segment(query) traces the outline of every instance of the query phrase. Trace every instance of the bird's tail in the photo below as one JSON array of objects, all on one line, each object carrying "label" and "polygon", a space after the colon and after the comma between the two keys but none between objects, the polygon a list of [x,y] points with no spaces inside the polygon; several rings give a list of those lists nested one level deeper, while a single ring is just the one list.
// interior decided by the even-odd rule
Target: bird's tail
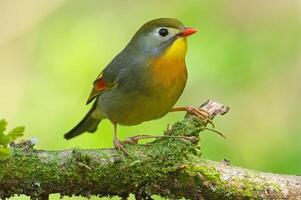
[{"label": "bird's tail", "polygon": [[65,134],[64,133],[64,138],[66,139],[70,139],[81,134],[85,132],[91,132],[91,133],[96,131],[97,129],[98,124],[100,123],[101,119],[96,119],[92,117],[92,113],[95,111],[96,107],[96,103],[95,103],[88,113],[85,116],[75,127]]}]

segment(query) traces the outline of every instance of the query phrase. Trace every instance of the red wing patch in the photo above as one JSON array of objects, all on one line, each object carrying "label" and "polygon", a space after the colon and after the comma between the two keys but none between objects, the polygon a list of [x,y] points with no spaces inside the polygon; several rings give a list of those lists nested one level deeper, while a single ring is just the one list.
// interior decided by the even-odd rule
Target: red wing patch
[{"label": "red wing patch", "polygon": [[100,91],[106,88],[105,82],[103,77],[101,77],[95,81],[94,84],[94,88],[98,91]]},{"label": "red wing patch", "polygon": [[88,104],[96,97],[106,90],[111,88],[116,84],[108,84],[108,86],[105,82],[104,77],[103,79],[103,75],[102,73],[98,76],[97,80],[94,81],[94,86],[92,90],[86,103],[87,104]]}]

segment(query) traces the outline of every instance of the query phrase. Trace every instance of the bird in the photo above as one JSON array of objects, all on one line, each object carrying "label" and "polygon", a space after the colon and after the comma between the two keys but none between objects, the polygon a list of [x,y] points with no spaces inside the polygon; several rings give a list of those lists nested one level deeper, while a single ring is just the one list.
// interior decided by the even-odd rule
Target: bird
[{"label": "bird", "polygon": [[169,112],[182,111],[186,111],[201,118],[207,115],[202,109],[189,106],[175,107],[174,106],[184,90],[187,80],[187,70],[185,60],[187,49],[187,37],[197,32],[197,28],[187,27],[179,20],[174,18],[159,18],[149,21],[140,27],[126,46],[101,72],[97,77],[93,84],[93,88],[86,103],[87,104],[94,102],[91,108],[81,121],[72,129],[64,135],[65,139],[70,139],[85,132],[95,132],[100,122],[105,119],[110,120],[114,128],[114,135],[113,144],[115,148],[120,149],[124,151],[123,144],[117,137],[117,125],[133,126],[144,122],[161,118]]}]

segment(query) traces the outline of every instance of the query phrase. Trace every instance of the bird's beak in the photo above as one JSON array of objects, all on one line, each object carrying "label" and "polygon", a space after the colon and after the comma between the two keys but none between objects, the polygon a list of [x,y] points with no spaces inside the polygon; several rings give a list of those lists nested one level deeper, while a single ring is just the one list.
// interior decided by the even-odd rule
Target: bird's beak
[{"label": "bird's beak", "polygon": [[193,34],[197,32],[197,29],[190,27],[184,27],[186,28],[182,31],[181,31],[179,35],[183,37],[186,37]]}]

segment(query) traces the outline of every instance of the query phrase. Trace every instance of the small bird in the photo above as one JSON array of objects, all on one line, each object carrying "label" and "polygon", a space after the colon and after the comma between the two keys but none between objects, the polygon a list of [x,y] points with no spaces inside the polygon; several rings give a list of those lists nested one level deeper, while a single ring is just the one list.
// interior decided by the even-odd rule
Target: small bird
[{"label": "small bird", "polygon": [[95,132],[102,119],[109,119],[114,126],[114,138],[113,143],[115,148],[124,150],[122,143],[117,136],[117,124],[130,126],[139,124],[143,122],[160,118],[169,112],[178,111],[186,111],[199,117],[203,118],[206,114],[203,110],[189,106],[183,107],[173,107],[182,93],[187,81],[187,73],[185,59],[187,48],[187,37],[197,32],[194,28],[184,26],[182,22],[173,18],[158,18],[145,23],[135,34],[127,45],[103,70],[94,82],[93,88],[87,101],[87,105],[95,99],[93,106],[81,121],[74,128],[64,135],[67,140],[86,132]]}]

